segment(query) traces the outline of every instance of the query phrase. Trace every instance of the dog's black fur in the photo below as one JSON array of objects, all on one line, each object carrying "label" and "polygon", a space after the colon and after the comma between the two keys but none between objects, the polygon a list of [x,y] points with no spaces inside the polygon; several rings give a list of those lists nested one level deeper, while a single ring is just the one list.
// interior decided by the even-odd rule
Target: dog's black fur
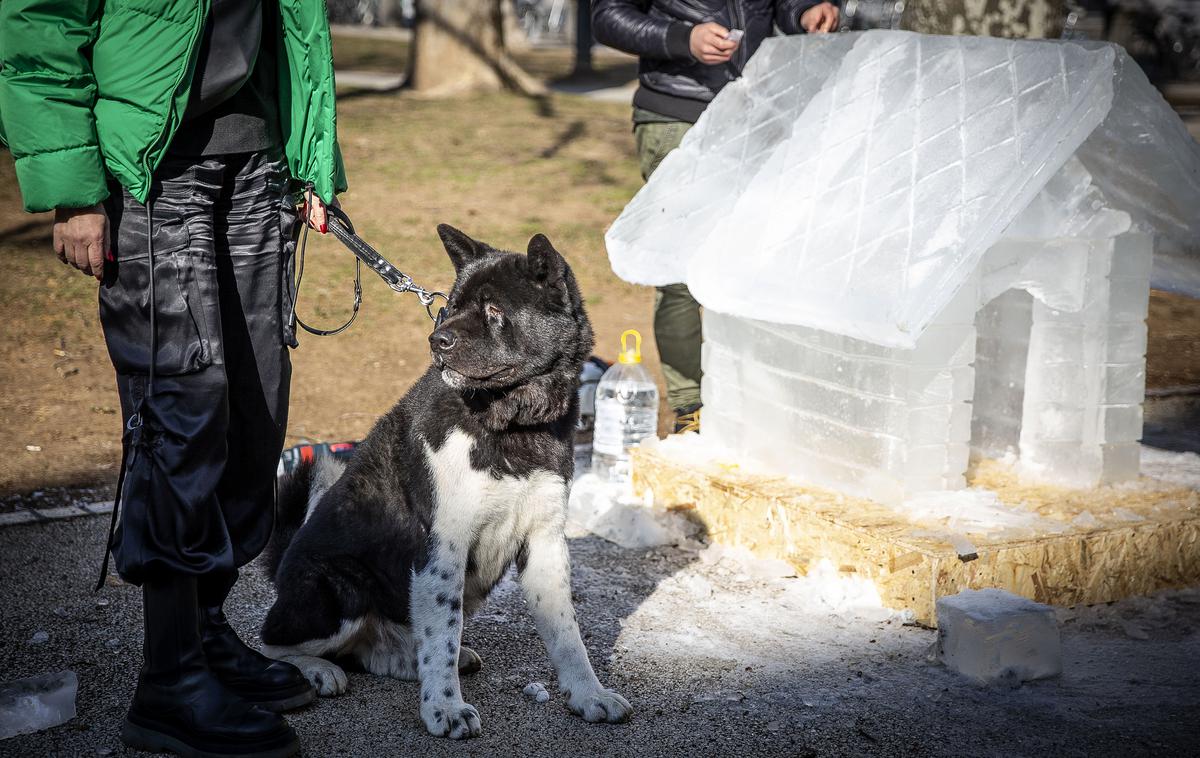
[{"label": "dog's black fur", "polygon": [[282,486],[276,534],[268,548],[268,568],[279,593],[260,633],[269,653],[299,664],[323,695],[345,691],[345,672],[327,661],[340,655],[358,659],[369,672],[422,681],[421,716],[430,732],[460,738],[479,734],[479,714],[462,700],[456,674],[478,668],[479,658],[460,645],[462,622],[514,563],[571,709],[590,721],[621,721],[631,713],[628,702],[600,685],[592,670],[571,607],[568,557],[562,532],[568,487],[573,471],[573,434],[578,415],[578,375],[593,346],[593,334],[575,278],[565,260],[542,234],[531,239],[526,255],[497,251],[444,224],[437,229],[457,272],[444,320],[429,338],[434,364],[389,413],[379,420],[344,471],[328,461],[304,468]]},{"label": "dog's black fur", "polygon": [[[434,349],[433,365],[391,411],[381,418],[355,453],[346,470],[303,526],[312,468],[307,468],[280,488],[278,526],[267,550],[268,567],[281,595],[261,628],[264,643],[283,645],[335,634],[340,619],[375,612],[397,622],[409,622],[409,581],[413,571],[422,569],[430,556],[429,532],[434,508],[429,472],[422,466],[425,443],[437,449],[454,427],[464,430],[477,440],[470,465],[493,475],[526,475],[536,469],[550,469],[569,481],[573,472],[573,434],[578,415],[578,374],[593,347],[593,332],[572,270],[543,234],[531,239],[526,256],[498,251],[445,224],[437,228],[457,273],[443,324],[429,337]],[[447,337],[455,340],[450,350],[443,350]]]}]

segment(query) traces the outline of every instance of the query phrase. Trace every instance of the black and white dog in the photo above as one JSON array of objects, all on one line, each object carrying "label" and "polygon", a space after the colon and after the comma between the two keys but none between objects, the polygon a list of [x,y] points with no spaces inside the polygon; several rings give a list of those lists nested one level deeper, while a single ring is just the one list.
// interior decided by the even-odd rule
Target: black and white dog
[{"label": "black and white dog", "polygon": [[326,458],[294,475],[281,489],[279,522],[268,552],[268,565],[279,594],[261,629],[266,654],[297,664],[324,697],[346,691],[347,675],[332,659],[349,658],[371,673],[420,682],[420,716],[431,734],[459,739],[481,734],[479,714],[462,699],[458,673],[479,670],[480,657],[460,644],[464,621],[515,562],[528,605],[552,661],[569,708],[589,722],[625,720],[633,712],[627,700],[598,682],[581,639],[571,600],[569,558],[563,531],[568,490],[573,468],[573,432],[578,414],[577,378],[594,340],[575,279],[565,260],[542,234],[531,239],[526,255],[498,251],[445,224],[437,229],[457,272],[443,323],[429,336],[434,364],[390,412],[380,419],[347,466]]}]

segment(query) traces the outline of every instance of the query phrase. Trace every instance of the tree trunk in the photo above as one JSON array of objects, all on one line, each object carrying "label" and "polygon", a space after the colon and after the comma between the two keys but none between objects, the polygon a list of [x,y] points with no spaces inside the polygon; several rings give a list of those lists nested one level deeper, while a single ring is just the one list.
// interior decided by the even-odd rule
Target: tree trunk
[{"label": "tree trunk", "polygon": [[929,34],[986,36],[1016,38],[1055,38],[1061,34],[1065,15],[1065,0],[909,0],[904,7],[901,23],[903,29]]},{"label": "tree trunk", "polygon": [[509,55],[505,43],[501,0],[422,0],[419,5],[418,18],[414,32],[408,82],[411,90],[430,96],[451,96],[474,91],[486,91],[507,88],[529,95],[545,95],[545,87],[521,69]]}]

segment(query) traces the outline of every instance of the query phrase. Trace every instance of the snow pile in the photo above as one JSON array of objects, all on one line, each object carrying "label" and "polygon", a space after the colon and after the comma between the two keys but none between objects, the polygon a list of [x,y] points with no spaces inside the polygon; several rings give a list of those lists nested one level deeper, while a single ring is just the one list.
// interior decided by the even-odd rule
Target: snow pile
[{"label": "snow pile", "polygon": [[76,716],[75,702],[78,685],[77,675],[71,670],[49,673],[0,685],[0,740],[17,735],[31,733],[50,728],[68,721]]},{"label": "snow pile", "polygon": [[575,480],[569,496],[567,515],[567,536],[572,537],[594,534],[625,548],[642,548],[683,543],[700,531],[700,527],[679,514],[655,506],[652,493],[648,491],[640,498],[635,498],[627,485],[606,483],[590,472]]},{"label": "snow pile", "polygon": [[713,593],[712,584],[703,576],[710,572],[717,579],[729,578],[736,583],[767,583],[775,592],[779,604],[793,610],[812,613],[844,615],[867,610],[883,610],[883,605],[877,589],[871,581],[854,575],[839,572],[829,560],[823,558],[813,562],[801,577],[791,563],[779,559],[759,558],[744,547],[713,544],[697,554],[697,567],[708,572],[697,573],[685,572],[674,578],[679,585],[687,588],[695,595],[707,597]]},{"label": "snow pile", "polygon": [[919,493],[891,508],[914,523],[934,527],[929,531],[917,531],[914,536],[931,536],[943,539],[951,543],[960,557],[975,556],[976,548],[966,535],[973,534],[1012,538],[1067,531],[1068,526],[1060,522],[1044,518],[1033,512],[1003,503],[995,492],[980,488],[970,488],[956,491],[935,491]]},{"label": "snow pile", "polygon": [[1200,490],[1200,455],[1192,452],[1174,452],[1143,446],[1141,450],[1141,471],[1144,476],[1179,486]]},{"label": "snow pile", "polygon": [[841,574],[828,559],[820,559],[811,566],[805,576],[785,584],[781,602],[793,608],[839,614],[862,611],[866,609],[883,609],[882,601],[875,586],[870,580],[854,575]]},{"label": "snow pile", "polygon": [[[879,667],[891,666],[897,656],[925,666],[921,653],[930,644],[928,633],[905,626],[911,615],[884,609],[871,582],[839,572],[830,561],[817,561],[803,576],[792,577],[798,570],[784,561],[756,558],[743,548],[714,545],[697,552],[694,559],[661,581],[624,621],[610,661],[616,671],[641,660],[665,670],[705,671],[703,684],[693,691],[693,703],[719,708],[743,699],[735,696],[741,690],[750,709],[776,696],[781,682],[795,680],[803,691],[794,699],[796,709],[833,706],[846,691],[846,654],[871,661],[852,666],[863,673],[857,684],[873,681]],[[813,671],[831,666],[840,674],[831,688],[809,680]]]},{"label": "snow pile", "polygon": [[523,694],[530,699],[538,703],[545,703],[550,699],[550,695],[545,685],[541,682],[532,682],[523,687]]}]

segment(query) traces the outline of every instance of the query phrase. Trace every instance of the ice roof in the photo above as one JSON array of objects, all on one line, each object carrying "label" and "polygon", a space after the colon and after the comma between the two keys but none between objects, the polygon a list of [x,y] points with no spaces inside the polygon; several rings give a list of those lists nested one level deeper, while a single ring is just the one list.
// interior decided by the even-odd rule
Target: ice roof
[{"label": "ice roof", "polygon": [[[1074,154],[1108,203],[1176,243],[1166,249],[1194,253],[1200,231],[1200,147],[1121,47],[1105,44],[918,35],[906,32],[873,32],[772,38],[762,45],[739,80],[726,87],[612,226],[605,238],[614,272],[630,282],[658,285],[685,281],[703,305],[731,314],[823,329],[891,346],[910,347],[970,274],[982,255]],[[1192,267],[1197,258],[1184,254],[1173,262]]]}]

